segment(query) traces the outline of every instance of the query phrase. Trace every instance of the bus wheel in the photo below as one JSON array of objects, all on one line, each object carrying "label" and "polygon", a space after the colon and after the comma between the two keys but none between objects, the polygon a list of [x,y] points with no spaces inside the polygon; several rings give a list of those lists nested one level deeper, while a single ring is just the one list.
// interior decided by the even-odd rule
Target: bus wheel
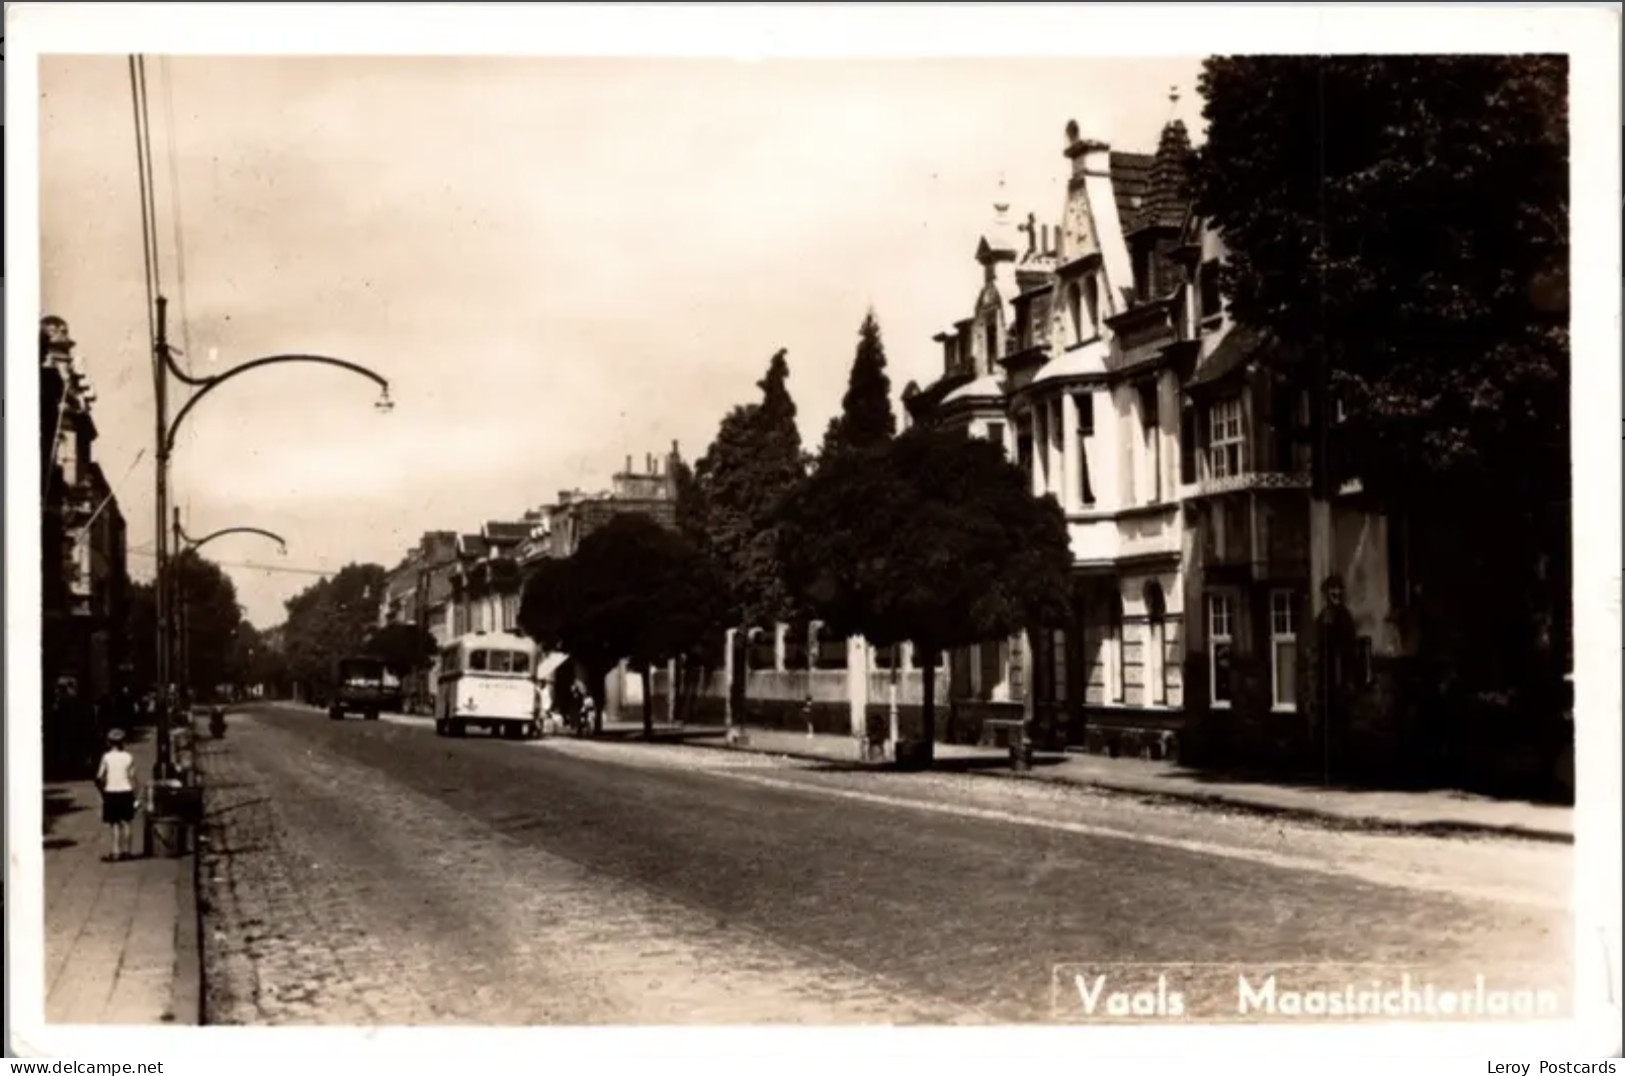
[{"label": "bus wheel", "polygon": [[334,707],[329,710],[329,716],[331,720],[343,720],[344,712],[341,708]]},{"label": "bus wheel", "polygon": [[446,721],[437,719],[434,725],[436,735],[442,737],[447,736]]},{"label": "bus wheel", "polygon": [[380,715],[378,711],[368,711],[365,715],[365,720],[372,721],[379,720]]},{"label": "bus wheel", "polygon": [[464,722],[455,720],[450,723],[451,734],[455,737],[461,737],[466,735],[466,726]]}]

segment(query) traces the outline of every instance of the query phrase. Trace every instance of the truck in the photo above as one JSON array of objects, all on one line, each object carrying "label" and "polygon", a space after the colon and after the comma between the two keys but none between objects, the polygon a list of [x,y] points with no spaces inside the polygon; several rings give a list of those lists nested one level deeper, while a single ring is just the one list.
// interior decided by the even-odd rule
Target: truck
[{"label": "truck", "polygon": [[377,720],[383,711],[399,712],[402,704],[402,684],[380,659],[371,657],[351,656],[340,659],[335,666],[335,683],[328,715],[333,720],[343,720],[347,714],[360,714],[367,720]]}]

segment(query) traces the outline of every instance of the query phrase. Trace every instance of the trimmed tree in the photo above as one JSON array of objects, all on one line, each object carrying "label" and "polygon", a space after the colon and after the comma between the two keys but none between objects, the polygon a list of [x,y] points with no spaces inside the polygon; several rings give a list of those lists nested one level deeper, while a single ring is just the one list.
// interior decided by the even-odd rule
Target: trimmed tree
[{"label": "trimmed tree", "polygon": [[1206,61],[1200,85],[1210,130],[1191,177],[1196,210],[1217,225],[1230,254],[1220,277],[1236,321],[1271,333],[1308,383],[1321,385],[1347,412],[1341,422],[1322,421],[1322,482],[1333,489],[1353,477],[1396,518],[1409,521],[1413,578],[1423,581],[1414,622],[1425,651],[1441,661],[1423,680],[1444,685],[1466,706],[1524,695],[1535,711],[1547,711],[1568,657],[1570,526],[1567,60],[1561,56],[1398,56],[1224,57]]},{"label": "trimmed tree", "polygon": [[923,758],[930,760],[935,734],[934,671],[938,656],[950,649],[1006,636],[1018,630],[1066,622],[1072,555],[1062,513],[1052,498],[1033,498],[1027,477],[995,445],[957,433],[917,428],[873,448],[840,453],[804,482],[782,507],[778,552],[787,584],[810,611],[839,633],[861,635],[877,646],[911,641],[921,653],[924,682]]},{"label": "trimmed tree", "polygon": [[896,420],[890,397],[890,382],[886,372],[887,363],[879,325],[871,309],[860,326],[858,343],[840,413],[831,419],[818,458],[823,461],[844,450],[870,448],[890,440],[896,433]]},{"label": "trimmed tree", "polygon": [[688,653],[693,643],[720,626],[727,606],[720,580],[703,556],[681,535],[641,513],[618,514],[588,536],[569,559],[541,562],[525,582],[519,615],[520,626],[541,646],[569,654],[585,674],[596,708],[595,732],[602,732],[605,677],[624,659],[643,675],[645,736],[652,735],[652,714],[649,703],[649,668],[655,664]]}]

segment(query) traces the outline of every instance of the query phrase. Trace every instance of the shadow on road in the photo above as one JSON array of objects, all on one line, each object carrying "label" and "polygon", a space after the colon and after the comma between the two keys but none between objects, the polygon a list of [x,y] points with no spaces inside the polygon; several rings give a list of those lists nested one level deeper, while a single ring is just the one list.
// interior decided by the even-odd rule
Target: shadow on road
[{"label": "shadow on road", "polygon": [[85,810],[85,805],[78,803],[70,790],[57,786],[46,786],[44,790],[43,810],[44,834],[49,837],[54,830],[56,820],[66,815]]}]

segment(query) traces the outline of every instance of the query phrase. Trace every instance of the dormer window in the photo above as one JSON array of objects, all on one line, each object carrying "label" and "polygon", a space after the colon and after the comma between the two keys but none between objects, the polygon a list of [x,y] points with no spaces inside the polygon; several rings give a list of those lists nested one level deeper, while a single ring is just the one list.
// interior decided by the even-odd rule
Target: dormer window
[{"label": "dormer window", "polygon": [[985,369],[990,371],[999,357],[998,338],[998,323],[996,318],[989,318],[985,326],[984,335],[985,339],[986,355]]},{"label": "dormer window", "polygon": [[1087,339],[1084,328],[1082,301],[1082,291],[1078,282],[1074,281],[1067,284],[1066,293],[1067,310],[1072,325],[1074,342],[1080,343]]},{"label": "dormer window", "polygon": [[1133,274],[1136,298],[1140,301],[1146,301],[1151,294],[1150,263],[1149,251],[1144,244],[1138,244],[1133,251]]},{"label": "dormer window", "polygon": [[1099,295],[1096,279],[1092,273],[1084,282],[1084,294],[1089,321],[1089,334],[1090,338],[1098,336],[1100,327]]}]

